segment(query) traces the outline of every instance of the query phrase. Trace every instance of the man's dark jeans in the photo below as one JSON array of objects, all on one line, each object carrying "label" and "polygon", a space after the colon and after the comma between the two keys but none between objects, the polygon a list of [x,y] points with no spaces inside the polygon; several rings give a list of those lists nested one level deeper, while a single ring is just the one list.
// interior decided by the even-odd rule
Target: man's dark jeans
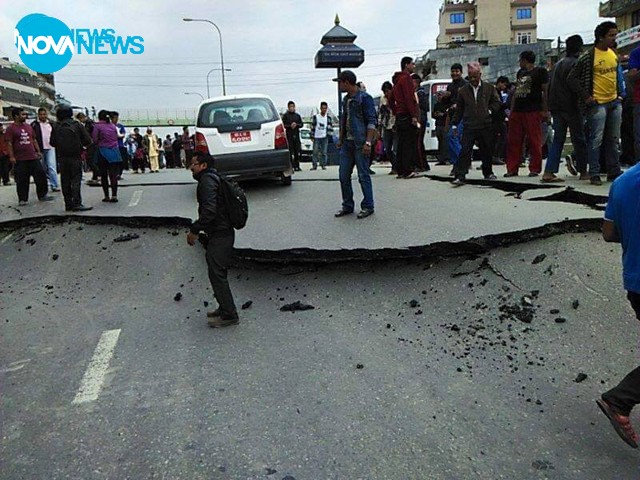
[{"label": "man's dark jeans", "polygon": [[566,139],[567,129],[570,131],[571,139],[575,154],[578,172],[582,174],[587,172],[587,145],[585,135],[584,117],[578,112],[571,112],[573,113],[552,111],[554,136],[545,167],[545,172],[554,173],[558,173],[560,160]]},{"label": "man's dark jeans", "polygon": [[9,174],[11,165],[9,161],[9,157],[5,155],[0,155],[0,178],[3,184],[6,185],[10,183],[10,178]]},{"label": "man's dark jeans", "polygon": [[61,169],[61,183],[62,191],[66,208],[71,209],[82,205],[81,191],[82,173],[82,159],[78,156],[76,157],[60,157]]},{"label": "man's dark jeans", "polygon": [[459,161],[455,166],[455,177],[463,180],[468,173],[471,165],[474,144],[478,141],[479,149],[479,154],[482,161],[482,173],[485,178],[493,174],[492,167],[492,159],[493,133],[491,128],[479,129],[473,129],[467,128],[463,130],[462,139],[462,148]]},{"label": "man's dark jeans", "polygon": [[228,281],[228,267],[233,256],[233,248],[235,237],[235,232],[232,229],[228,232],[214,234],[208,237],[208,242],[206,248],[206,259],[208,267],[208,273],[214,295],[222,312],[226,314],[233,314],[237,311]]},{"label": "man's dark jeans", "polygon": [[297,129],[294,133],[287,135],[288,141],[291,160],[292,168],[296,169],[296,170],[300,168],[301,152],[301,143]]},{"label": "man's dark jeans", "polygon": [[[640,403],[640,366],[631,372],[615,387],[602,395],[602,399],[604,400],[623,415],[628,416],[634,406]],[[635,312],[636,316],[640,321],[640,293],[633,292],[629,291],[627,296]]]},{"label": "man's dark jeans", "polygon": [[43,167],[41,161],[37,159],[31,160],[20,160],[15,163],[15,176],[17,193],[19,201],[28,201],[29,193],[29,187],[30,177],[33,177],[36,188],[37,196],[40,200],[47,195],[48,187],[47,177]]},{"label": "man's dark jeans", "polygon": [[414,172],[417,165],[417,127],[411,123],[411,118],[408,116],[398,115],[396,118],[396,128],[398,140],[396,167],[397,175],[406,176]]}]

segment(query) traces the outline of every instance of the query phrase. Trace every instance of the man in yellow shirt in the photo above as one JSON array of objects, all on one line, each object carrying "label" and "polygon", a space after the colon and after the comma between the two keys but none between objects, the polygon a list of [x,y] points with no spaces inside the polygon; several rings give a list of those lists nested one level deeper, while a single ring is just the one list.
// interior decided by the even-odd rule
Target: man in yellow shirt
[{"label": "man in yellow shirt", "polygon": [[596,185],[601,185],[600,170],[600,157],[603,144],[607,176],[607,180],[612,181],[621,174],[618,147],[622,112],[623,82],[619,81],[618,70],[619,63],[617,55],[613,49],[618,31],[617,26],[614,22],[606,21],[597,26],[595,30],[595,45],[580,58],[572,69],[567,80],[571,88],[579,93],[580,103],[586,117],[588,135],[587,142],[590,183]]}]

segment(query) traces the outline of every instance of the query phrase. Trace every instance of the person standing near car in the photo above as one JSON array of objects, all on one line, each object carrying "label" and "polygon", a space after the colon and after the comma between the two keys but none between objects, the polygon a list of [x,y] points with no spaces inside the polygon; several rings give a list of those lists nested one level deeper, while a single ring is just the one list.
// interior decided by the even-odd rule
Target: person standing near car
[{"label": "person standing near car", "polygon": [[490,83],[481,81],[482,72],[480,62],[471,62],[467,65],[469,82],[458,91],[457,106],[452,122],[453,135],[459,135],[457,125],[462,121],[464,125],[464,130],[462,136],[462,148],[459,161],[455,166],[455,178],[452,182],[454,186],[464,185],[471,163],[473,148],[477,141],[479,147],[479,151],[482,162],[482,172],[485,180],[496,180],[492,170],[492,149],[493,145],[492,124],[492,115],[500,109],[500,101],[496,88]]},{"label": "person standing near car", "polygon": [[58,175],[55,149],[51,146],[49,141],[52,130],[52,125],[48,118],[48,111],[42,107],[38,109],[38,118],[31,123],[37,143],[42,154],[42,164],[47,176],[50,187],[52,192],[60,192],[58,180]]},{"label": "person standing near car", "polygon": [[28,203],[30,177],[33,177],[36,187],[37,196],[40,201],[52,201],[54,197],[47,195],[48,189],[47,177],[41,162],[42,154],[35,139],[33,128],[26,123],[27,113],[20,107],[11,109],[14,122],[8,126],[5,132],[5,139],[9,153],[9,161],[13,165],[19,205],[25,207]]},{"label": "person standing near car", "polygon": [[296,111],[296,107],[295,102],[289,101],[287,105],[287,110],[282,117],[282,119],[286,132],[291,158],[292,166],[295,171],[301,171],[300,165],[301,147],[301,143],[299,134],[299,130],[303,125],[302,119]]},{"label": "person standing near car", "polygon": [[84,127],[72,118],[73,113],[70,107],[62,105],[56,108],[56,116],[58,121],[53,127],[50,140],[51,146],[55,147],[61,166],[61,182],[66,211],[88,211],[93,207],[83,206],[81,193],[82,173],[82,162],[81,155],[84,147],[91,145],[92,141]]},{"label": "person standing near car", "polygon": [[[354,207],[353,191],[351,178],[354,166],[357,168],[358,177],[364,197],[361,203],[361,210],[356,217],[360,219],[366,218],[374,213],[374,204],[372,184],[369,169],[369,157],[376,132],[377,122],[375,107],[372,97],[367,93],[358,88],[355,74],[349,70],[345,70],[333,81],[337,81],[341,92],[347,92],[343,102],[342,116],[340,120],[340,138],[338,144],[340,151],[340,159],[339,174],[342,197],[342,208],[335,213],[335,217],[341,217],[353,213]],[[415,147],[415,136],[412,143]]]},{"label": "person standing near car", "polygon": [[320,113],[313,116],[311,133],[311,137],[313,141],[312,170],[316,170],[319,162],[322,170],[326,170],[327,159],[328,137],[328,132],[332,127],[331,118],[327,115],[328,106],[327,102],[320,102]]},{"label": "person standing near car", "polygon": [[193,223],[187,236],[187,243],[192,247],[199,238],[205,246],[209,277],[215,298],[219,305],[217,309],[207,313],[208,325],[213,328],[225,327],[238,324],[239,318],[228,280],[228,267],[233,256],[235,233],[228,216],[220,179],[214,168],[214,159],[210,154],[196,153],[190,166],[193,178],[198,181],[197,190],[198,212],[198,219]]},{"label": "person standing near car", "polygon": [[395,73],[392,78],[393,84],[391,107],[396,118],[395,124],[398,137],[397,166],[398,178],[412,178],[417,176],[415,170],[417,166],[417,135],[420,113],[413,83],[411,76],[415,68],[415,63],[411,57],[402,57],[401,62],[401,70]]}]

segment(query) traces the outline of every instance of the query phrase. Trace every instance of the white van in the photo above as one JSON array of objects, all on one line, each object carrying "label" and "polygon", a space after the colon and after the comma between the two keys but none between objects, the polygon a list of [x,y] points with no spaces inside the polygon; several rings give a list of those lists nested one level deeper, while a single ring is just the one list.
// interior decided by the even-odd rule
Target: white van
[{"label": "white van", "polygon": [[429,155],[433,155],[437,154],[438,148],[438,142],[436,134],[435,119],[432,118],[432,114],[433,108],[437,102],[436,94],[441,91],[446,91],[447,87],[451,82],[451,79],[436,79],[424,81],[420,84],[428,94],[428,120],[425,126],[425,135],[423,140],[425,150]]},{"label": "white van", "polygon": [[247,94],[210,98],[200,104],[196,123],[195,148],[197,152],[210,153],[215,159],[215,168],[220,173],[241,179],[257,178],[267,176],[279,178],[284,185],[291,185],[292,170],[285,130],[281,119],[270,97],[259,94]]}]

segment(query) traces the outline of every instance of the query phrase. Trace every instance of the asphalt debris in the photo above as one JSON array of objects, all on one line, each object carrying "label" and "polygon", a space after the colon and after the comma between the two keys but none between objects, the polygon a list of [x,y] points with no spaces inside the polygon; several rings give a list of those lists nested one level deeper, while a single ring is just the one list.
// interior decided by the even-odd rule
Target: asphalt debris
[{"label": "asphalt debris", "polygon": [[566,322],[566,318],[562,317],[557,317],[555,320],[556,323],[564,323]]},{"label": "asphalt debris", "polygon": [[532,262],[533,265],[539,264],[545,260],[547,256],[544,253],[537,256],[536,256]]},{"label": "asphalt debris", "polygon": [[282,306],[279,311],[288,311],[292,312],[299,311],[304,311],[308,310],[315,309],[315,307],[311,305],[307,304],[304,304],[300,301],[296,301],[296,302]]},{"label": "asphalt debris", "polygon": [[179,293],[176,293],[174,297],[174,301],[181,301],[181,300],[183,296],[181,292],[177,292]]},{"label": "asphalt debris", "polygon": [[419,302],[417,300],[413,299],[409,302],[409,305],[411,308],[415,308],[419,306]]},{"label": "asphalt debris", "polygon": [[359,363],[356,365],[356,369],[363,369],[364,367],[364,365]]},{"label": "asphalt debris", "polygon": [[584,373],[580,372],[574,380],[575,383],[580,383],[588,378],[588,375]]},{"label": "asphalt debris", "polygon": [[242,310],[246,310],[246,309],[250,308],[253,303],[253,301],[251,300],[248,301],[242,304],[241,308]]},{"label": "asphalt debris", "polygon": [[116,242],[120,243],[121,242],[125,242],[137,239],[140,237],[139,234],[135,233],[128,233],[120,236],[114,239],[113,241]]},{"label": "asphalt debris", "polygon": [[57,254],[53,254],[52,256],[52,260],[55,261],[57,261],[59,259],[59,255]]},{"label": "asphalt debris", "polygon": [[572,303],[572,307],[573,309],[577,309],[579,307],[580,303],[578,299],[574,299]]},{"label": "asphalt debris", "polygon": [[32,238],[28,239],[27,239],[25,243],[31,246],[33,246],[36,242],[36,240]]}]

